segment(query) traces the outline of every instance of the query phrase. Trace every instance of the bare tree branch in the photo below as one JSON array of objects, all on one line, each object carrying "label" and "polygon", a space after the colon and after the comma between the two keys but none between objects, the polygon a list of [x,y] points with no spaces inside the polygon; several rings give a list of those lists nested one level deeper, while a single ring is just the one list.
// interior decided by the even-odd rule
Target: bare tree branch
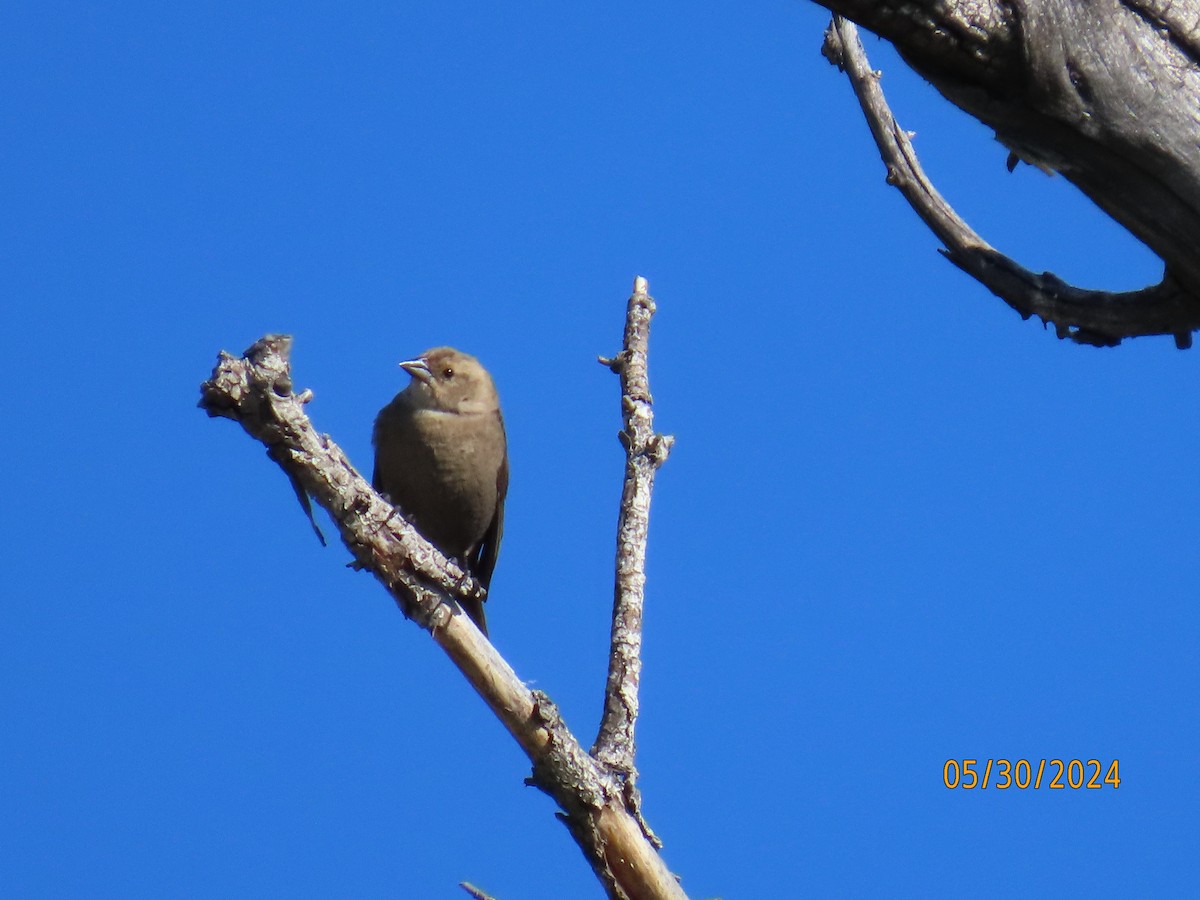
[{"label": "bare tree branch", "polygon": [[267,447],[269,457],[283,468],[288,477],[330,514],[359,568],[369,570],[388,590],[404,612],[429,632],[525,751],[534,766],[530,782],[551,795],[563,811],[561,816],[613,900],[679,900],[686,897],[653,845],[644,836],[640,816],[630,811],[623,777],[585,753],[545,694],[529,690],[455,602],[456,597],[481,596],[481,587],[419,535],[395,509],[375,493],[333,441],[315,431],[304,410],[312,392],[294,393],[289,361],[291,338],[272,334],[259,340],[239,359],[222,352],[211,378],[202,385],[200,405],[209,415],[230,418]]},{"label": "bare tree branch", "polygon": [[[961,223],[945,217],[950,208],[929,187],[875,85],[870,84],[858,41],[827,42],[826,54],[848,70],[888,167],[889,176],[948,247],[948,256],[1025,316],[1036,314],[1055,324],[1058,334],[1086,344],[1112,345],[1127,337],[1172,333],[1178,346],[1189,346],[1191,332],[1200,328],[1200,137],[1200,6],[1198,0],[932,0],[814,0],[892,41],[907,61],[951,101],[995,130],[997,138],[1012,150],[1010,165],[1018,158],[1063,175],[1159,255],[1167,269],[1162,283],[1137,292],[1113,293],[1072,288],[1050,274],[1035,276],[990,248]],[[913,198],[928,193],[923,205]]]},{"label": "bare tree branch", "polygon": [[[635,747],[635,725],[638,717],[646,551],[650,503],[655,473],[667,458],[674,438],[655,433],[648,370],[649,325],[656,308],[645,278],[637,277],[628,302],[623,350],[617,356],[598,360],[620,376],[623,429],[618,435],[627,455],[617,534],[616,570],[610,656],[603,715],[591,754],[625,780],[629,808],[640,818],[640,802],[636,788]],[[659,840],[642,820],[645,835],[658,847]]]},{"label": "bare tree branch", "polygon": [[1200,305],[1169,278],[1155,286],[1133,292],[1117,293],[1076,289],[1050,273],[1035,275],[989,245],[961,218],[927,179],[907,134],[897,123],[882,93],[879,73],[871,69],[854,25],[836,15],[826,35],[825,55],[847,73],[887,169],[887,182],[898,188],[923,221],[945,245],[947,258],[998,296],[1025,318],[1035,315],[1055,326],[1058,337],[1098,346],[1113,346],[1126,337],[1173,333],[1178,347],[1190,346],[1192,329],[1200,328]]}]

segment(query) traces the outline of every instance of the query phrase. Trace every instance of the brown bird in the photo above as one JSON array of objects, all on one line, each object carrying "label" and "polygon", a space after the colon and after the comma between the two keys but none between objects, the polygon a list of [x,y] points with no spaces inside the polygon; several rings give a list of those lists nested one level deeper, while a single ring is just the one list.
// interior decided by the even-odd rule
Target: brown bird
[{"label": "brown bird", "polygon": [[[509,477],[506,437],[496,389],[488,371],[473,357],[449,347],[437,347],[399,365],[412,376],[412,382],[378,413],[372,438],[375,449],[374,488],[389,498],[429,541],[487,588],[495,566],[503,527],[503,512]],[[460,605],[484,634],[488,634],[482,601],[459,599]]]}]

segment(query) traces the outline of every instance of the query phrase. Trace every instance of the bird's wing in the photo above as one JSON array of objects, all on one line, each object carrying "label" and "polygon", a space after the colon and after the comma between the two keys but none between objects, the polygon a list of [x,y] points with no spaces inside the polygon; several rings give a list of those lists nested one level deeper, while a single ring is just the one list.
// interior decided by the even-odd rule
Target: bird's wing
[{"label": "bird's wing", "polygon": [[495,513],[473,556],[471,572],[487,589],[496,564],[503,531],[504,508],[509,479],[509,466],[506,452],[497,473],[496,485],[497,491]]}]

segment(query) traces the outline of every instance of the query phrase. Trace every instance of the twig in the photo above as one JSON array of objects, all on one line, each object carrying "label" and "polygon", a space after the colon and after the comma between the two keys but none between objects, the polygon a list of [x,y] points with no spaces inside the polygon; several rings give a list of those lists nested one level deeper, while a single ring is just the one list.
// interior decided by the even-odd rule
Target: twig
[{"label": "twig", "polygon": [[[635,747],[635,725],[638,716],[646,552],[650,503],[655,473],[668,457],[674,438],[655,433],[648,370],[649,325],[656,308],[645,278],[637,277],[627,308],[623,348],[616,357],[599,360],[620,376],[623,429],[618,435],[626,453],[625,473],[619,513],[610,658],[602,720],[591,754],[618,774],[625,782],[630,810],[641,820],[639,798],[636,790]],[[644,833],[657,846],[662,846],[643,820]]]},{"label": "twig", "polygon": [[945,245],[944,255],[967,274],[972,276],[1026,319],[1034,315],[1055,327],[1057,337],[1095,346],[1114,346],[1126,337],[1171,334],[1181,349],[1191,346],[1191,331],[1200,328],[1200,304],[1170,279],[1137,291],[1117,293],[1079,289],[1048,273],[1036,275],[993,248],[968,226],[932,185],[920,165],[907,133],[898,126],[879,85],[880,73],[871,70],[855,25],[836,14],[825,36],[824,54],[831,62],[847,73],[888,172],[887,182],[898,188],[915,212]]},{"label": "twig", "polygon": [[495,898],[468,882],[461,882],[459,886],[475,900],[495,900]]}]

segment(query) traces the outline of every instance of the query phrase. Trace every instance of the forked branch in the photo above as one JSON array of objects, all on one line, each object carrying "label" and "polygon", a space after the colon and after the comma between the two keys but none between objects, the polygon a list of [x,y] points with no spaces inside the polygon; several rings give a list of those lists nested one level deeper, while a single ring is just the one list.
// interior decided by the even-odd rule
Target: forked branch
[{"label": "forked branch", "polygon": [[[651,841],[631,794],[632,744],[627,767],[612,765],[585,752],[544,692],[530,690],[458,606],[455,598],[480,595],[480,587],[432,546],[364,480],[338,446],[314,429],[304,410],[312,392],[294,392],[290,366],[291,338],[270,334],[253,344],[240,359],[221,353],[211,378],[202,385],[200,406],[211,416],[230,418],[267,447],[269,457],[282,467],[294,485],[329,513],[358,568],[366,569],[383,584],[404,612],[432,636],[525,751],[534,767],[530,782],[552,796],[563,811],[561,816],[610,896],[624,900],[687,899]],[[640,589],[641,572],[632,574]]]}]

